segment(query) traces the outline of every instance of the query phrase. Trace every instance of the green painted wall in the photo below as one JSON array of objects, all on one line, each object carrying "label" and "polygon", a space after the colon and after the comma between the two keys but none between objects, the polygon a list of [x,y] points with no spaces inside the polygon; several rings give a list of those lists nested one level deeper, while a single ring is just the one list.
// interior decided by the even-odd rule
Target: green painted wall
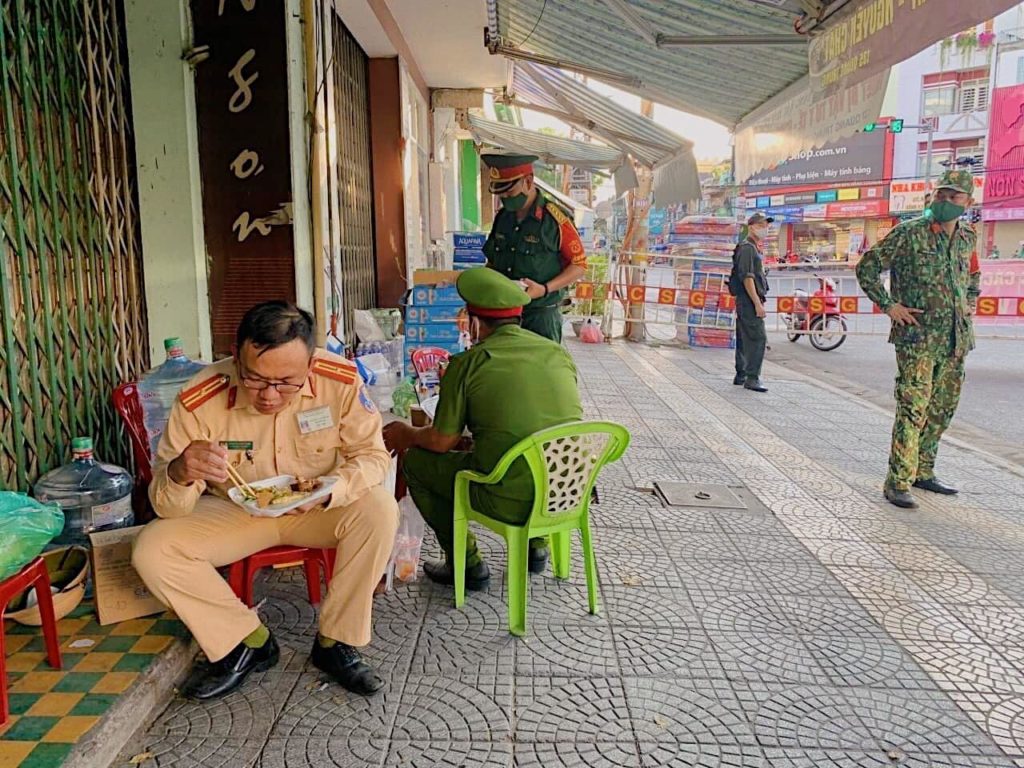
[{"label": "green painted wall", "polygon": [[472,140],[459,140],[460,197],[463,228],[480,229],[480,198],[479,189],[480,171],[479,158]]}]

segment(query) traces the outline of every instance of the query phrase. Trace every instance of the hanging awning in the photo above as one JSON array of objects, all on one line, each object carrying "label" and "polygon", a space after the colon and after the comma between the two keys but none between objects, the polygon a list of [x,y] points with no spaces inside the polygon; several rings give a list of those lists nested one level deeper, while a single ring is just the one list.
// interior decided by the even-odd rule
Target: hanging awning
[{"label": "hanging awning", "polygon": [[[552,2],[544,0],[493,0],[493,15],[497,37],[505,49],[524,51],[568,64],[578,64],[595,71],[622,73],[619,80],[595,77],[654,101],[733,126],[754,109],[808,73],[808,47],[793,30],[795,12],[780,5],[747,1],[713,2],[706,0],[592,0],[572,2]],[[665,45],[666,38],[726,34],[730,36],[790,36],[794,43],[786,45]]]},{"label": "hanging awning", "polygon": [[692,142],[659,125],[649,118],[629,110],[557,69],[527,62],[515,62],[511,89],[507,96],[509,102],[524,109],[532,109],[555,117],[574,126],[580,130],[626,152],[643,165],[654,168],[667,162],[681,152],[692,151]]},{"label": "hanging awning", "polygon": [[568,165],[588,170],[601,170],[613,172],[626,161],[625,153],[618,149],[594,143],[589,143],[551,135],[505,123],[491,121],[476,115],[469,115],[470,130],[478,142],[496,148],[536,155],[544,162],[550,165]]},{"label": "hanging awning", "polygon": [[600,144],[577,141],[551,135],[505,123],[494,122],[475,115],[469,115],[469,127],[477,141],[485,145],[499,149],[536,155],[546,163],[554,165],[567,165],[594,171],[606,171],[613,176],[617,197],[636,187],[638,180],[626,152]]},{"label": "hanging awning", "polygon": [[[692,142],[659,125],[649,118],[631,111],[557,69],[527,62],[515,62],[511,90],[505,95],[508,102],[523,109],[532,110],[552,116],[613,147],[642,165],[654,170],[654,196],[661,206],[700,199],[701,192]],[[624,171],[616,176],[617,193],[635,185],[635,179],[622,179]]]}]

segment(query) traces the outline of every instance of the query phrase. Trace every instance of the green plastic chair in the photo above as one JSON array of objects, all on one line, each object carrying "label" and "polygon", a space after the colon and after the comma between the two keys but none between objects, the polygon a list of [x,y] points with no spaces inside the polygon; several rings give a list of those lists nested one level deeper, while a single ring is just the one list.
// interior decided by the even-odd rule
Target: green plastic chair
[{"label": "green plastic chair", "polygon": [[[631,441],[626,427],[610,422],[574,422],[533,433],[512,447],[487,476],[467,469],[458,473],[455,482],[453,562],[456,607],[461,608],[465,600],[465,563],[468,522],[476,522],[501,535],[506,541],[508,559],[507,576],[509,631],[520,637],[526,634],[526,605],[529,539],[540,537],[550,537],[553,570],[557,578],[568,579],[570,572],[571,531],[581,531],[590,614],[597,613],[597,580],[589,517],[591,493],[601,469],[622,456]],[[531,471],[536,489],[534,505],[528,520],[522,525],[503,523],[472,508],[470,493],[471,484],[494,485],[501,481],[512,464],[521,457],[526,461]]]}]

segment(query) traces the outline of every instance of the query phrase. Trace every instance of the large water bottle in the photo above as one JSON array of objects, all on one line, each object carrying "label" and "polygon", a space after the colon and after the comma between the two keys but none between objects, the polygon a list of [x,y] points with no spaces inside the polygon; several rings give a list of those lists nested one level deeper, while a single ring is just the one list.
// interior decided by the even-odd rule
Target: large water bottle
[{"label": "large water bottle", "polygon": [[164,344],[167,355],[166,362],[146,373],[138,384],[138,394],[143,410],[143,421],[149,441],[151,457],[155,457],[161,436],[167,424],[171,409],[178,394],[186,383],[197,373],[205,367],[203,363],[190,360],[185,354],[180,338],[174,337],[165,340]]},{"label": "large water bottle", "polygon": [[133,480],[128,471],[118,466],[99,462],[94,458],[92,438],[78,437],[72,440],[72,459],[70,463],[46,473],[34,486],[33,495],[41,502],[57,502],[64,512],[65,522],[62,534],[55,539],[55,543],[88,545],[88,534],[96,531],[132,526],[134,519],[131,503]]}]

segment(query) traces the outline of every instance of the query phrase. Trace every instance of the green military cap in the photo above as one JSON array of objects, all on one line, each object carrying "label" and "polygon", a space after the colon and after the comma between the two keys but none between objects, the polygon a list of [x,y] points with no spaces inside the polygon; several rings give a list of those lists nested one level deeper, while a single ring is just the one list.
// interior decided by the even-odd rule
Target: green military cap
[{"label": "green military cap", "polygon": [[952,169],[944,171],[935,189],[952,189],[973,196],[974,192],[974,181],[972,173],[965,169]]},{"label": "green military cap", "polygon": [[471,314],[491,318],[508,318],[521,316],[523,307],[532,300],[519,284],[490,268],[482,267],[469,269],[462,272],[457,279],[456,286],[459,294],[466,301],[468,310]]},{"label": "green military cap", "polygon": [[509,188],[520,179],[533,173],[533,163],[539,159],[536,155],[500,153],[489,152],[481,154],[481,159],[489,169],[489,188],[490,192],[497,194]]}]

